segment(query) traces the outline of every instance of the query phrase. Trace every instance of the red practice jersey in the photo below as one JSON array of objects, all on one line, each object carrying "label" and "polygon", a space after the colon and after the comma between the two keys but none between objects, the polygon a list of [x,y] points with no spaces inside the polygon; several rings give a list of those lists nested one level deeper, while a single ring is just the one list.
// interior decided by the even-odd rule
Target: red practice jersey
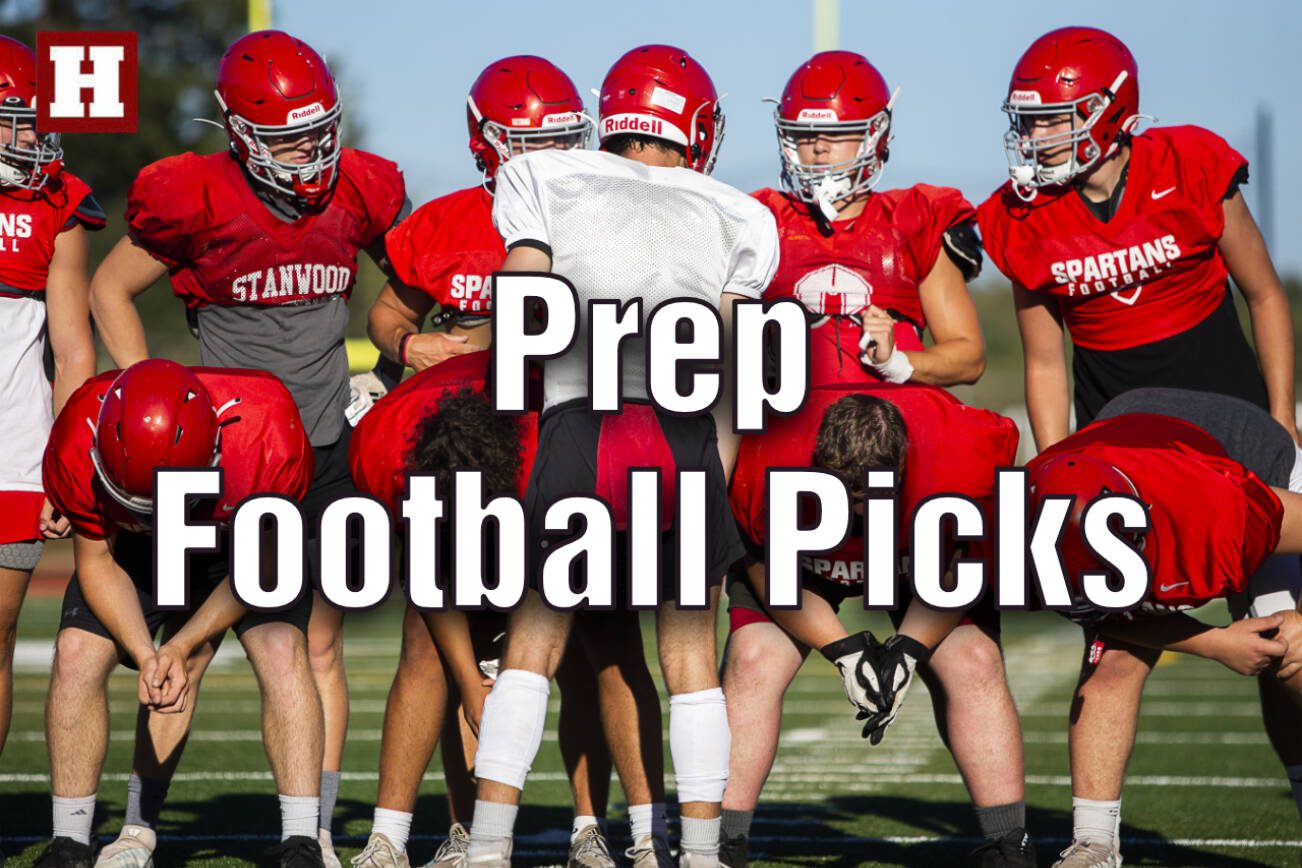
[{"label": "red practice jersey", "polygon": [[[443,398],[466,389],[481,393],[486,387],[490,352],[476,352],[456,356],[415,374],[376,403],[356,426],[350,445],[349,463],[354,482],[359,491],[379,499],[397,515],[400,503],[406,492],[409,459],[422,420],[436,411]],[[519,417],[522,450],[517,492],[522,496],[533,465],[537,442],[537,414],[530,412]]]},{"label": "red practice jersey", "polygon": [[492,310],[490,275],[501,267],[505,254],[504,245],[492,222],[492,198],[480,185],[448,194],[424,204],[391,230],[386,237],[387,256],[400,282],[424,292],[445,309],[455,311],[463,316],[487,316]]},{"label": "red practice jersey", "polygon": [[54,253],[55,240],[59,234],[79,224],[90,230],[104,228],[105,216],[87,184],[79,178],[65,171],[59,176],[58,181],[39,191],[0,187],[0,296],[43,292],[46,286],[49,265]]},{"label": "red practice jersey", "polygon": [[290,223],[278,217],[256,196],[239,163],[226,152],[200,156],[192,153],[166,158],[142,169],[130,188],[126,216],[132,238],[170,269],[173,291],[190,305],[286,305],[334,294],[349,295],[355,281],[358,252],[376,243],[393,224],[405,204],[405,184],[397,165],[367,152],[344,148],[339,165],[339,178],[327,205]]},{"label": "red practice jersey", "polygon": [[835,221],[832,233],[825,235],[821,223],[812,216],[807,205],[771,188],[752,194],[772,211],[779,227],[780,263],[765,295],[765,300],[791,297],[801,301],[813,316],[830,315],[834,318],[815,327],[811,335],[811,385],[860,381],[872,376],[859,361],[861,328],[839,317],[856,314],[870,304],[893,311],[900,321],[896,328],[896,344],[903,350],[923,350],[919,332],[927,326],[918,287],[932,270],[941,254],[947,230],[975,218],[975,211],[958,190],[921,184],[905,189],[874,192],[869,197],[863,214],[851,220]]},{"label": "red practice jersey", "polygon": [[[766,469],[812,467],[818,431],[826,408],[848,394],[865,393],[890,401],[899,409],[908,431],[906,466],[898,499],[901,548],[908,543],[911,512],[927,497],[941,493],[961,495],[983,503],[993,497],[996,467],[1014,464],[1019,434],[1014,422],[993,412],[963,404],[941,388],[926,386],[865,382],[812,389],[805,407],[793,416],[773,418],[764,434],[743,436],[731,488],[731,504],[743,532],[759,547],[765,544],[767,523]],[[863,582],[863,539],[853,536],[833,552],[803,558],[806,569],[817,575],[849,586]]]},{"label": "red practice jersey", "polygon": [[[199,500],[198,516],[226,523],[242,501],[254,495],[271,494],[302,500],[314,473],[314,457],[297,409],[287,389],[272,375],[256,371],[198,367],[193,369],[219,410],[221,456],[219,466],[223,471],[223,491],[220,498]],[[119,529],[144,532],[152,530],[140,517],[122,507],[103,488],[96,475],[90,455],[101,404],[107,390],[121,371],[109,371],[90,379],[72,395],[54,425],[45,454],[43,471],[46,494],[57,509],[69,518],[76,533],[91,539],[107,539]]]},{"label": "red practice jersey", "polygon": [[1042,192],[1029,204],[1020,200],[1007,182],[979,207],[979,224],[987,254],[1009,279],[1031,291],[1055,294],[1074,344],[1093,350],[1120,350],[1155,342],[1190,329],[1205,319],[1224,301],[1228,271],[1217,246],[1224,229],[1223,196],[1248,163],[1219,136],[1195,126],[1151,129],[1133,138],[1124,192],[1111,221],[1100,222],[1072,188],[1055,195]]},{"label": "red practice jersey", "polygon": [[1127,475],[1149,510],[1150,524],[1142,554],[1151,569],[1152,583],[1148,600],[1166,606],[1195,606],[1245,589],[1248,578],[1273,552],[1279,540],[1283,508],[1276,494],[1256,475],[1231,459],[1212,435],[1183,420],[1151,414],[1128,414],[1095,423],[1045,450],[1027,465],[1032,469],[1055,455],[1086,454],[1110,463]]}]

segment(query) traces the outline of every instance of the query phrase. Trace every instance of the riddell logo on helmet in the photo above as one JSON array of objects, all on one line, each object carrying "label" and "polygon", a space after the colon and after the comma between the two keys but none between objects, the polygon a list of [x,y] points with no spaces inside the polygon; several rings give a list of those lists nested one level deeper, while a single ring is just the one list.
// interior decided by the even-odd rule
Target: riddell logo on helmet
[{"label": "riddell logo on helmet", "polygon": [[317,102],[305,107],[291,110],[287,116],[287,123],[297,122],[307,120],[325,113],[325,109],[321,103]]},{"label": "riddell logo on helmet", "polygon": [[815,122],[820,121],[835,122],[839,120],[838,116],[835,111],[828,109],[803,109],[799,112],[796,120],[802,122]]},{"label": "riddell logo on helmet", "polygon": [[663,134],[663,123],[659,120],[636,115],[619,115],[611,117],[604,118],[602,122],[602,134],[606,135],[614,133],[643,133],[658,136]]},{"label": "riddell logo on helmet", "polygon": [[1008,101],[1009,105],[1038,105],[1042,102],[1040,94],[1036,91],[1020,90],[1014,90],[1009,94]]},{"label": "riddell logo on helmet", "polygon": [[541,125],[545,127],[556,125],[563,125],[580,123],[580,116],[574,112],[565,112],[545,115],[542,120]]}]

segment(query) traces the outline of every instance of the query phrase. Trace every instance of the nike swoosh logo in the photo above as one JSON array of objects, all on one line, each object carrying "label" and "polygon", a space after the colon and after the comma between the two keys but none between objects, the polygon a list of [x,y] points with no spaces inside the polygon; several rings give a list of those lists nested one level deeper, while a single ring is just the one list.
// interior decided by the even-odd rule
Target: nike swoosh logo
[{"label": "nike swoosh logo", "polygon": [[1159,586],[1159,591],[1163,593],[1168,592],[1176,588],[1189,585],[1189,581],[1177,583],[1167,585],[1166,583]]},{"label": "nike swoosh logo", "polygon": [[1154,200],[1158,200],[1175,191],[1176,187],[1175,185],[1163,191],[1151,191],[1151,198]]}]

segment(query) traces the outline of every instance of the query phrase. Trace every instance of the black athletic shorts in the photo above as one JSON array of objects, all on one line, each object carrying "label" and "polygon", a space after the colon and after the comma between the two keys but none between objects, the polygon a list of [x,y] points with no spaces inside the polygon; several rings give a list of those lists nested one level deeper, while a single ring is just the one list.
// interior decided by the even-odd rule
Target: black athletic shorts
[{"label": "black athletic shorts", "polygon": [[[154,604],[153,548],[151,535],[119,531],[114,541],[113,558],[132,580],[142,612],[151,635],[157,638],[163,627],[170,624],[172,633],[204,602],[228,572],[227,534],[221,536],[222,549],[215,553],[191,553],[187,554],[189,610],[161,609]],[[59,629],[75,628],[110,639],[114,638],[108,629],[90,609],[82,594],[78,577],[75,571],[65,591]],[[306,633],[312,605],[312,594],[303,594],[291,608],[274,612],[248,612],[233,626],[237,636],[258,625],[269,623],[287,623]],[[124,650],[119,650],[120,662],[134,668],[134,664]]]},{"label": "black athletic shorts", "polygon": [[[325,446],[313,447],[314,463],[314,473],[312,481],[300,505],[305,525],[305,543],[307,554],[308,570],[307,581],[319,591],[321,574],[320,527],[321,517],[327,507],[336,500],[355,495],[357,491],[353,482],[348,460],[350,440],[353,429],[351,425],[345,425],[338,440]],[[355,556],[359,546],[353,545],[349,546],[350,556]]]},{"label": "black athletic shorts", "polygon": [[[549,505],[568,496],[606,496],[612,479],[626,481],[628,468],[660,467],[666,476],[677,470],[704,469],[707,475],[705,491],[707,587],[719,586],[732,563],[741,559],[745,552],[735,526],[719,456],[714,421],[711,416],[676,416],[660,412],[649,405],[626,402],[623,414],[596,415],[588,411],[586,398],[552,407],[541,416],[537,452],[524,500],[528,549],[527,567],[532,586],[541,587],[542,564],[548,550],[575,535],[566,531],[546,532],[544,518]],[[676,503],[663,502],[660,509],[672,520],[661,532],[661,598],[677,599],[677,565]],[[627,532],[617,532],[614,556],[617,599],[625,596],[622,577],[627,575]],[[626,426],[640,426],[639,432],[658,445],[652,449],[628,446],[631,441],[618,433]],[[619,505],[611,504],[618,523],[622,514]]]},{"label": "black athletic shorts", "polygon": [[1129,391],[1108,402],[1100,411],[1097,418],[1104,419],[1135,413],[1149,413],[1182,419],[1199,427],[1216,439],[1231,458],[1253,472],[1269,485],[1287,489],[1298,454],[1297,447],[1286,429],[1266,411],[1246,401],[1225,395],[1179,389],[1143,388]]},{"label": "black athletic shorts", "polygon": [[1243,333],[1228,286],[1222,304],[1200,323],[1185,331],[1155,342],[1121,350],[1102,351],[1073,346],[1073,368],[1076,422],[1078,430],[1096,419],[1106,402],[1130,390],[1142,387],[1176,388],[1234,396],[1269,410],[1265,381],[1256,358]]}]

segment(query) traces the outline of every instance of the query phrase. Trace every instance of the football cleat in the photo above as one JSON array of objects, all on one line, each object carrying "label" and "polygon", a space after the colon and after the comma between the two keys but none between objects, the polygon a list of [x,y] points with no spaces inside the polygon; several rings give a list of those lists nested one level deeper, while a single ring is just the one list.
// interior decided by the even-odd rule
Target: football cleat
[{"label": "football cleat", "polygon": [[151,868],[153,864],[153,853],[156,847],[157,839],[154,829],[141,825],[129,824],[124,825],[117,839],[104,847],[100,852],[94,864],[95,868]]},{"label": "football cleat", "polygon": [[1096,843],[1083,840],[1074,841],[1068,848],[1060,853],[1060,859],[1053,864],[1053,868],[1120,868],[1122,861],[1118,842],[1115,838],[1110,844]]},{"label": "football cleat", "polygon": [[632,860],[633,868],[673,868],[674,863],[667,839],[649,835],[642,838],[632,847],[625,851],[625,857]]},{"label": "football cleat", "polygon": [[290,837],[266,851],[266,855],[277,859],[280,868],[325,868],[320,843],[315,838],[305,835],[299,835]]},{"label": "football cleat", "polygon": [[469,831],[459,822],[450,826],[448,838],[440,846],[431,861],[421,868],[452,868],[463,864],[469,845]]},{"label": "football cleat", "polygon": [[616,863],[611,855],[606,841],[598,825],[591,825],[584,828],[571,843],[566,868],[615,868]]},{"label": "football cleat", "polygon": [[703,854],[681,851],[679,857],[679,863],[680,868],[718,868],[721,864],[717,854]]},{"label": "football cleat", "polygon": [[1024,829],[1020,828],[1010,831],[998,839],[986,842],[972,852],[971,863],[975,868],[1036,868],[1035,846]]},{"label": "football cleat", "polygon": [[330,830],[322,828],[318,828],[318,834],[317,839],[322,851],[322,858],[326,868],[342,868],[342,864],[335,851],[333,845],[332,836]]},{"label": "football cleat", "polygon": [[511,856],[513,844],[513,838],[507,838],[497,843],[496,848],[487,852],[471,856],[468,848],[459,865],[467,866],[478,866],[478,868],[511,868]]},{"label": "football cleat", "polygon": [[372,833],[369,838],[363,851],[351,859],[351,865],[357,868],[409,868],[410,863],[405,851],[395,846],[393,842],[384,833]]},{"label": "football cleat", "polygon": [[40,854],[34,863],[35,868],[93,868],[94,856],[91,845],[83,844],[69,837],[60,836],[54,838]]},{"label": "football cleat", "polygon": [[722,868],[747,868],[748,862],[748,840],[746,835],[740,835],[735,837],[721,839],[719,850],[719,861]]}]

